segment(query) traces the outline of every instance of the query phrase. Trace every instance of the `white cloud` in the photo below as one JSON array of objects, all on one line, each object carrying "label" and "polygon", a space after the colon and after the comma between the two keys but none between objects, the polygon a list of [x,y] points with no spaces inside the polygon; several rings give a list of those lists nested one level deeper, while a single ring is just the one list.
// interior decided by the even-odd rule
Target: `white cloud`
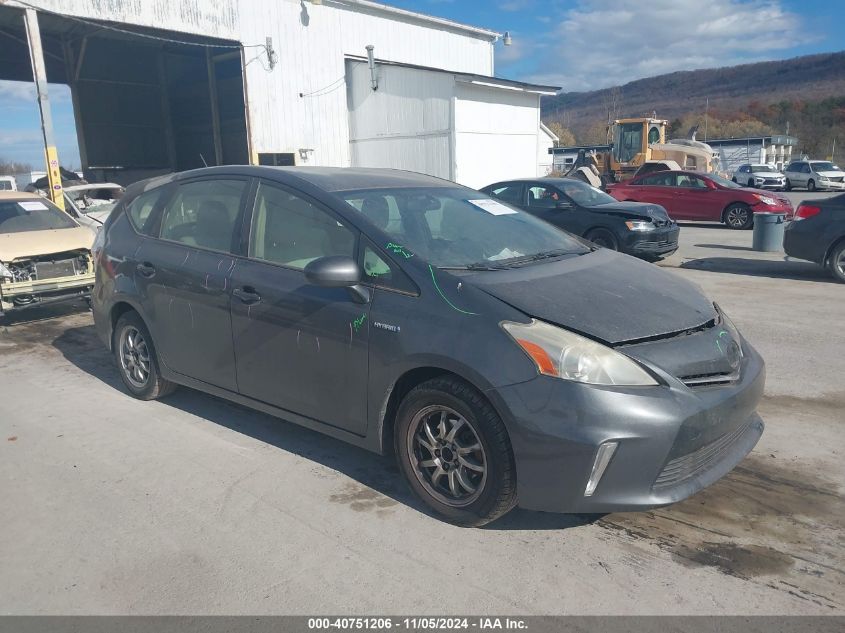
[{"label": "white cloud", "polygon": [[617,0],[611,4],[600,0],[581,0],[578,4],[559,15],[558,26],[544,36],[556,54],[542,57],[526,80],[562,86],[565,91],[598,89],[668,72],[737,64],[771,58],[777,52],[811,40],[803,31],[800,17],[783,9],[779,0],[711,0],[707,4],[697,0]]},{"label": "white cloud", "polygon": [[[0,80],[0,102],[6,103],[17,101],[28,101],[35,104],[36,100],[36,91],[34,82],[25,82],[4,80]],[[56,102],[62,102],[69,101],[70,95],[70,90],[68,86],[63,84],[48,84],[48,93],[51,101]]]}]

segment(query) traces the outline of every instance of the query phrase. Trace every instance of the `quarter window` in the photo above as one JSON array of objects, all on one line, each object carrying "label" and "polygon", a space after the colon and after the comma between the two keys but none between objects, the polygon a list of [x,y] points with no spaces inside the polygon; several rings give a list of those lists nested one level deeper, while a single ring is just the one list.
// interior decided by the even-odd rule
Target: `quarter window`
[{"label": "quarter window", "polygon": [[144,234],[150,235],[152,222],[150,220],[153,211],[164,189],[160,187],[143,193],[134,199],[128,206],[128,214],[131,222],[136,230]]},{"label": "quarter window", "polygon": [[[356,238],[355,233],[332,216],[308,201],[283,189],[262,183],[257,193],[250,238],[249,255],[254,258],[298,269],[302,269],[313,260],[326,256],[343,255],[354,258]],[[373,271],[382,272],[376,262],[372,259]]]},{"label": "quarter window", "polygon": [[233,235],[247,181],[243,180],[209,180],[187,183],[179,186],[163,213],[160,237],[194,246],[225,252],[232,252]]}]

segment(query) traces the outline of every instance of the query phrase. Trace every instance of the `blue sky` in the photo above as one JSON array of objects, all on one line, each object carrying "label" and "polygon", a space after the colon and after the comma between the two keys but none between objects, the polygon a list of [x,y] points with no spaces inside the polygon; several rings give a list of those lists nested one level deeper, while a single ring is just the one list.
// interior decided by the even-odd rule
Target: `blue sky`
[{"label": "blue sky", "polygon": [[[513,46],[496,45],[496,72],[498,76],[559,86],[568,91],[597,89],[667,72],[713,67],[845,49],[842,27],[845,22],[845,0],[386,0],[392,5],[498,31],[511,31]],[[31,85],[0,81],[0,159],[30,162],[39,170],[42,161],[37,107]],[[50,85],[50,95],[59,152],[63,165],[79,167],[79,160],[68,88]]]}]

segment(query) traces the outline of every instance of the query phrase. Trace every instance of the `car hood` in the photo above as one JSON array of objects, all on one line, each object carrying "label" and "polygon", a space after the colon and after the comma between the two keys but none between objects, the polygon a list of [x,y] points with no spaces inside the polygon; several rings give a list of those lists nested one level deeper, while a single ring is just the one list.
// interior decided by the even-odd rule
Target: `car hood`
[{"label": "car hood", "polygon": [[845,171],[829,170],[831,171],[822,171],[814,172],[820,175],[827,177],[841,177],[845,176]]},{"label": "car hood", "polygon": [[[757,177],[780,178],[785,176],[781,173],[777,172],[753,172],[752,176]],[[738,176],[740,179],[743,175]]]},{"label": "car hood", "polygon": [[697,328],[718,317],[713,303],[694,285],[674,274],[652,264],[604,248],[591,253],[553,262],[500,271],[481,272],[466,278],[467,282],[532,317],[546,321],[610,344],[615,344],[676,333]]},{"label": "car hood", "polygon": [[12,233],[0,233],[0,262],[10,262],[18,259],[51,254],[80,249],[90,249],[95,236],[89,227],[80,227],[50,230],[43,230]]},{"label": "car hood", "polygon": [[590,206],[589,209],[599,211],[622,212],[633,217],[641,217],[646,219],[653,218],[668,220],[669,216],[665,209],[659,205],[651,203],[627,202],[616,202]]}]

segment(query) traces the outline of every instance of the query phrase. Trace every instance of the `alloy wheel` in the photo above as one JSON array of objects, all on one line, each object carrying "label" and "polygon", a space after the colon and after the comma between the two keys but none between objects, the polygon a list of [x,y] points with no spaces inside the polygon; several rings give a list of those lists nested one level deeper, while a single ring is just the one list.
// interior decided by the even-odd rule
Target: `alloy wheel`
[{"label": "alloy wheel", "polygon": [[734,228],[739,228],[745,225],[748,221],[748,210],[741,207],[732,207],[727,211],[726,220],[729,225]]},{"label": "alloy wheel", "polygon": [[422,409],[415,415],[409,426],[407,448],[417,479],[429,494],[442,503],[454,507],[468,506],[479,497],[486,483],[488,463],[482,443],[477,432],[466,418],[451,408],[439,405],[433,405]]},{"label": "alloy wheel", "polygon": [[834,261],[834,265],[840,277],[841,278],[845,279],[845,249],[839,250],[838,256],[835,262]]},{"label": "alloy wheel", "polygon": [[143,389],[149,380],[151,359],[149,349],[142,333],[136,327],[128,326],[121,331],[119,345],[121,367],[128,381],[138,389]]}]

